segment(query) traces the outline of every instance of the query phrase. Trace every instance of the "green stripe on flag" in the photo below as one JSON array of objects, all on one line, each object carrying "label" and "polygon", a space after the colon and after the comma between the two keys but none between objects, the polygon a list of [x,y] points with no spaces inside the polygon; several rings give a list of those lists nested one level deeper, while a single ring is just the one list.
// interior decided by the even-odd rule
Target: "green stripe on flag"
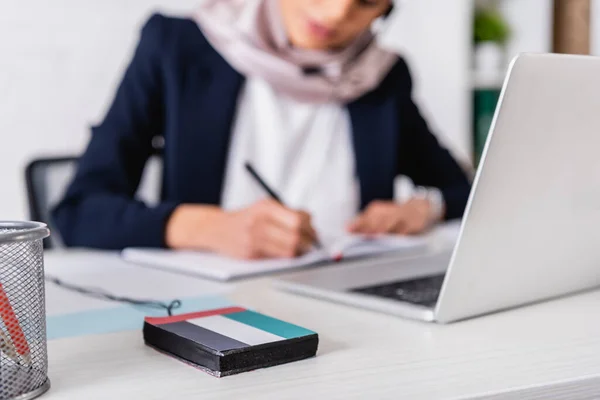
[{"label": "green stripe on flag", "polygon": [[290,339],[312,335],[316,334],[316,333],[307,329],[258,313],[250,311],[241,312],[224,315],[222,316],[254,327],[286,339]]}]

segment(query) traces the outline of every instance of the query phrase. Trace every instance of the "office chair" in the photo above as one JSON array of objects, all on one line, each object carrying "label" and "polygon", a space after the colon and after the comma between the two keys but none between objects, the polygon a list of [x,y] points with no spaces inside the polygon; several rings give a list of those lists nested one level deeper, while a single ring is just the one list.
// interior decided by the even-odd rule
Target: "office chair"
[{"label": "office chair", "polygon": [[44,240],[44,248],[50,248],[63,247],[62,243],[57,230],[51,220],[51,210],[61,199],[76,170],[78,157],[67,156],[69,157],[47,158],[35,159],[28,164],[25,171],[25,175],[29,212],[29,218],[34,221],[46,223],[51,231],[51,236]]},{"label": "office chair", "polygon": [[[51,236],[44,240],[44,247],[48,249],[65,247],[59,233],[52,220],[51,211],[60,201],[76,172],[78,157],[68,156],[69,157],[46,158],[35,159],[28,164],[25,171],[25,176],[30,220],[46,223],[51,231]],[[157,154],[150,158],[144,171],[136,196],[150,206],[155,205],[159,202],[160,198],[162,163],[162,157]]]}]

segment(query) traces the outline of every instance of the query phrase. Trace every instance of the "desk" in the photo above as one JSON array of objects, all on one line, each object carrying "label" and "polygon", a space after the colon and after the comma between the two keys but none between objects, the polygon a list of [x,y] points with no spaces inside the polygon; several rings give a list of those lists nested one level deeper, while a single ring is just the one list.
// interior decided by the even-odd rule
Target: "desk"
[{"label": "desk", "polygon": [[[166,292],[180,286],[189,292],[196,284],[203,293],[211,290],[227,292],[230,299],[242,305],[317,331],[321,340],[318,356],[312,359],[226,378],[217,379],[145,347],[141,331],[53,340],[48,343],[51,390],[44,398],[49,399],[208,399],[352,399],[525,399],[524,393],[495,394],[535,386],[529,394],[552,389],[553,398],[575,399],[600,398],[600,292],[594,292],[446,326],[442,326],[410,321],[281,292],[273,288],[268,278],[226,285],[191,279],[158,271],[151,272],[163,281]],[[121,277],[147,273],[144,269],[124,263],[113,253],[48,253],[46,257],[46,272],[67,278],[69,273],[74,277],[123,270]],[[55,309],[56,303],[49,289],[48,308]],[[567,394],[556,398],[558,389]],[[79,268],[65,267],[75,263]]]}]

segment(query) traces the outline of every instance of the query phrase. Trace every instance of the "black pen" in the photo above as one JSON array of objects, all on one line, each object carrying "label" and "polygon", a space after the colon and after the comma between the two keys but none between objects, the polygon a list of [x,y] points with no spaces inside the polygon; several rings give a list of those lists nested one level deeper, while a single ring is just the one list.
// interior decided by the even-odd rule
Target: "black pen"
[{"label": "black pen", "polygon": [[[246,162],[245,164],[245,168],[257,182],[269,195],[271,197],[276,201],[281,204],[285,206],[284,202],[282,200],[278,194],[274,192],[260,176],[250,163]],[[321,249],[322,245],[316,237],[314,244],[317,248]]]}]

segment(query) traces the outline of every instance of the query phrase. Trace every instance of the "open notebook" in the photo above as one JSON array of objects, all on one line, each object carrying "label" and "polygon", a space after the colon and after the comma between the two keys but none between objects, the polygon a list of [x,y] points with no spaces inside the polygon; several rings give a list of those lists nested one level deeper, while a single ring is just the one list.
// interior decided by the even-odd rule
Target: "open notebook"
[{"label": "open notebook", "polygon": [[224,281],[294,269],[316,265],[322,263],[332,262],[389,252],[414,252],[426,249],[428,242],[424,237],[410,237],[384,236],[376,238],[368,238],[361,236],[346,236],[331,242],[325,242],[325,249],[315,250],[295,259],[284,259],[254,260],[250,261],[234,259],[211,253],[193,251],[189,251],[141,248],[127,248],[121,253],[124,259],[131,262],[147,266],[199,277]]}]

